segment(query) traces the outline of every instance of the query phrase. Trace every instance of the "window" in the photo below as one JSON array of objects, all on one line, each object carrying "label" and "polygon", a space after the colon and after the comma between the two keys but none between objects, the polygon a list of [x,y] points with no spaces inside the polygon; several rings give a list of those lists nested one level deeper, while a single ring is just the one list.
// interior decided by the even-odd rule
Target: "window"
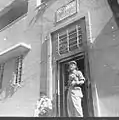
[{"label": "window", "polygon": [[19,43],[5,50],[0,53],[0,100],[2,100],[12,96],[16,90],[20,87],[22,87],[22,81],[23,83],[21,76],[22,78],[22,70],[23,60],[24,58],[31,48],[31,45],[28,45],[24,43]]},{"label": "window", "polygon": [[1,11],[0,12],[0,30],[1,30],[12,23],[13,22],[22,16],[27,13],[28,9],[28,0],[14,0],[10,5],[6,7]]},{"label": "window", "polygon": [[[21,81],[22,71],[22,66],[23,60],[23,56],[22,55],[15,58],[15,72],[13,72],[12,77],[12,78],[11,82],[10,82],[12,86],[16,86],[20,87],[21,85],[22,79]],[[4,69],[5,63],[1,63],[3,64],[0,64],[0,90],[2,87],[2,83],[3,79]]]},{"label": "window", "polygon": [[57,38],[58,42],[58,52],[60,55],[63,54],[68,53],[66,52],[72,51],[78,48],[79,48],[82,43],[82,31],[80,26],[78,25],[76,25],[75,28],[71,29],[73,30],[68,30],[68,29],[62,34],[58,34]]},{"label": "window", "polygon": [[16,56],[15,63],[15,72],[13,72],[13,78],[11,82],[11,85],[14,86],[19,86],[20,88],[21,84],[22,80],[21,81],[22,71],[22,66],[23,60],[23,56],[22,55],[17,57]]},{"label": "window", "polygon": [[21,79],[22,73],[22,66],[23,56],[22,55],[15,58],[9,60],[4,63],[1,63],[0,66],[0,101],[7,98],[12,96],[17,89],[23,85],[21,85],[22,81]]}]

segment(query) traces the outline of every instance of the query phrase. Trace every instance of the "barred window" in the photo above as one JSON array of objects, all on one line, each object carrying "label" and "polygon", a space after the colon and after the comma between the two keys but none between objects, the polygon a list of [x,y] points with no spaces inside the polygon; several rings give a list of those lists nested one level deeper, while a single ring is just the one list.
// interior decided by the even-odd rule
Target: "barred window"
[{"label": "barred window", "polygon": [[57,37],[58,43],[58,52],[60,55],[63,54],[68,53],[66,52],[72,51],[78,48],[82,45],[82,31],[80,26],[78,25],[76,25],[74,29],[70,30],[67,29],[63,34],[59,34],[59,32]]},{"label": "barred window", "polygon": [[22,70],[23,60],[23,56],[22,55],[17,57],[16,56],[15,63],[15,73],[13,73],[13,78],[12,85],[17,86],[21,86],[22,79],[21,81],[22,74]]},{"label": "barred window", "polygon": [[0,53],[1,62],[6,64],[0,64],[0,78],[1,92],[2,90],[6,90],[7,97],[8,96],[10,96],[7,94],[13,94],[15,90],[16,91],[18,87],[22,87],[22,83],[23,83],[21,78],[22,76],[22,70],[23,60],[24,58],[31,48],[31,46],[24,43],[21,43],[17,44]]}]

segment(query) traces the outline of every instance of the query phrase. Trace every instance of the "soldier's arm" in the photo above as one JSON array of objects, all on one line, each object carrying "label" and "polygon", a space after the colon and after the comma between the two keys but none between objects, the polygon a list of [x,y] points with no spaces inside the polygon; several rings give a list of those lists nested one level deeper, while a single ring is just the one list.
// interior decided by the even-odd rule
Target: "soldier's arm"
[{"label": "soldier's arm", "polygon": [[85,80],[85,79],[81,71],[78,71],[78,73],[79,79],[78,84],[84,84]]}]

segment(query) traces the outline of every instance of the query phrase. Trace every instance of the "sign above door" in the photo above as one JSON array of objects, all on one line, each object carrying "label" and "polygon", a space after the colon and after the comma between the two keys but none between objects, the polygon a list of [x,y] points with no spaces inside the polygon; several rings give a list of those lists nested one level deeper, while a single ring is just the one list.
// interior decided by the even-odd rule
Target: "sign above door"
[{"label": "sign above door", "polygon": [[58,9],[56,12],[55,16],[56,20],[56,23],[65,19],[66,18],[71,16],[77,13],[77,0],[72,0],[72,1]]}]

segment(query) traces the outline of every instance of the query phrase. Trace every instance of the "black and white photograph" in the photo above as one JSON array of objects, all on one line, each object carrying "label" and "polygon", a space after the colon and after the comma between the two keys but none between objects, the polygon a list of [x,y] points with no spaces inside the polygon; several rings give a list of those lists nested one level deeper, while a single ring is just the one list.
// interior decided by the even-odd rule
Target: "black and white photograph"
[{"label": "black and white photograph", "polygon": [[119,118],[119,0],[0,0],[0,118],[5,117],[22,117],[42,119],[45,118],[74,118],[82,119],[87,118],[93,118],[89,120],[96,118]]}]

